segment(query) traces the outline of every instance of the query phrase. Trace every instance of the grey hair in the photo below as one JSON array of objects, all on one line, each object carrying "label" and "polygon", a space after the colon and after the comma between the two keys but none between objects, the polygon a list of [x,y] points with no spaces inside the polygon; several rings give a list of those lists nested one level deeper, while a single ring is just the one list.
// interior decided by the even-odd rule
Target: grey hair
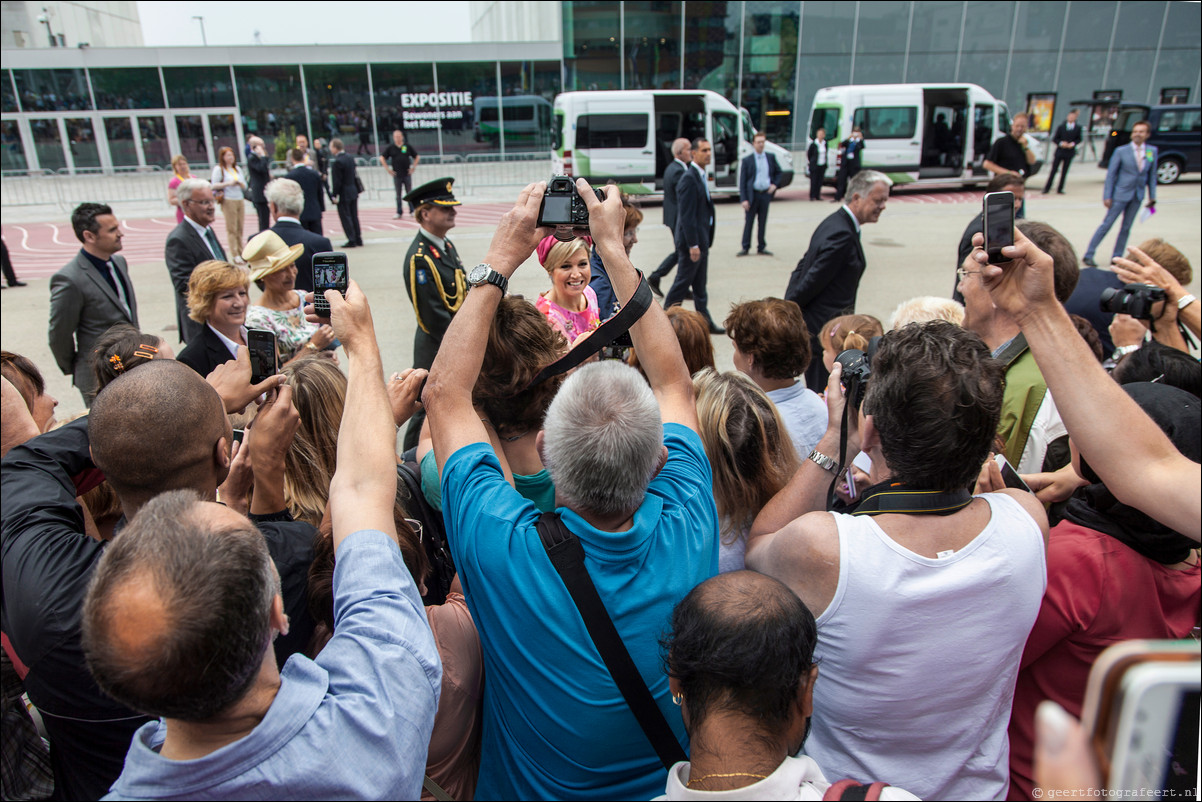
[{"label": "grey hair", "polygon": [[891,330],[900,328],[911,323],[921,323],[933,320],[945,320],[957,325],[963,325],[965,310],[963,305],[951,299],[932,296],[919,296],[902,302],[894,311],[890,319],[888,329]]},{"label": "grey hair", "polygon": [[296,181],[285,178],[279,178],[268,183],[265,189],[265,195],[268,202],[275,204],[280,214],[287,216],[299,216],[304,209],[304,197],[302,188]]},{"label": "grey hair", "polygon": [[[82,644],[88,665],[97,683],[109,696],[144,714],[197,722],[211,719],[239,701],[250,688],[271,645],[271,610],[281,582],[262,535],[248,519],[239,524],[216,522],[201,514],[205,505],[194,490],[176,490],[159,495],[146,504],[106,550],[93,574],[82,612]],[[131,645],[122,634],[130,624],[121,600],[131,587],[151,587],[164,608],[162,636]]]},{"label": "grey hair", "polygon": [[192,195],[201,188],[211,188],[210,181],[199,178],[190,178],[182,181],[176,188],[176,196],[180,203],[190,200]]},{"label": "grey hair", "polygon": [[886,174],[873,170],[862,170],[850,179],[845,194],[849,199],[855,196],[866,197],[876,183],[882,183],[888,188],[893,186],[893,182]]},{"label": "grey hair", "polygon": [[560,497],[571,509],[602,515],[632,513],[641,504],[658,464],[663,442],[662,420],[657,402],[649,386],[636,369],[615,361],[604,361],[582,367],[566,380],[548,408],[544,422],[544,461]]}]

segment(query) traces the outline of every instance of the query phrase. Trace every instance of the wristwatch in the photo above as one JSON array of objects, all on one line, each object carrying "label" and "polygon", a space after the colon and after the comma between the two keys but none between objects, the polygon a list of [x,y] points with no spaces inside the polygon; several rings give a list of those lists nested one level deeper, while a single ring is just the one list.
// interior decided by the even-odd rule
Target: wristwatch
[{"label": "wristwatch", "polygon": [[470,270],[467,276],[467,280],[470,286],[475,287],[484,284],[491,284],[496,286],[502,291],[502,298],[507,292],[508,280],[502,275],[496,271],[488,263],[481,263]]},{"label": "wristwatch", "polygon": [[827,471],[836,474],[840,473],[840,468],[836,460],[814,449],[808,454],[808,459]]},{"label": "wristwatch", "polygon": [[1186,294],[1179,299],[1177,306],[1180,311],[1184,309],[1197,300],[1197,298],[1192,294]]}]

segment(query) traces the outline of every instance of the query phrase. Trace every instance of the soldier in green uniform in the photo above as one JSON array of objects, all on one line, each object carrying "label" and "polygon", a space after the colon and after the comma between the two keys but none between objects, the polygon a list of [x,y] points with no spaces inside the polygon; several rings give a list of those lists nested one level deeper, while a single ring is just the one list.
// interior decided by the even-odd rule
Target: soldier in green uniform
[{"label": "soldier in green uniform", "polygon": [[[440,344],[453,316],[463,303],[467,290],[466,276],[457,250],[445,236],[455,226],[456,206],[461,205],[452,192],[453,178],[440,178],[417,187],[403,198],[414,210],[414,218],[421,227],[406,254],[403,270],[406,291],[414,309],[417,326],[415,333],[413,367],[429,369],[432,365]],[[416,445],[424,415],[419,413],[412,418],[403,441],[404,448],[408,449]]]}]

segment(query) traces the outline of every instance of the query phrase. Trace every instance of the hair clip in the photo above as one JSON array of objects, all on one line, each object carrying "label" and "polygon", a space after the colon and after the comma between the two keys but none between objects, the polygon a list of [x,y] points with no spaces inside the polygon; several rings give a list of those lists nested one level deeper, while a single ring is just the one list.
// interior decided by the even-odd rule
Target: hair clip
[{"label": "hair clip", "polygon": [[134,356],[141,357],[150,360],[154,359],[158,351],[155,347],[143,344],[139,346],[139,350],[135,350],[133,353]]},{"label": "hair clip", "polygon": [[113,354],[108,359],[114,369],[118,374],[122,373],[125,369],[120,356],[117,354]]},{"label": "hair clip", "polygon": [[833,340],[837,332],[841,326],[841,324],[836,324],[827,335]]}]

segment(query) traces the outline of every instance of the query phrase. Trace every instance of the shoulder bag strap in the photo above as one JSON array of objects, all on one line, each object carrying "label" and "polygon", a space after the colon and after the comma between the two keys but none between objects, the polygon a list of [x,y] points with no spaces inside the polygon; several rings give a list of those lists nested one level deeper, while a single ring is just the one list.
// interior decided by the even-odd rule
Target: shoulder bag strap
[{"label": "shoulder bag strap", "polygon": [[449,794],[427,774],[423,779],[423,789],[432,795],[439,802],[455,802],[454,797]]},{"label": "shoulder bag strap", "polygon": [[549,511],[540,517],[537,528],[547,553],[573,599],[593,641],[623,697],[666,769],[688,759],[639,672],[614,625],[584,565],[584,552],[579,540],[565,527],[559,515]]}]

